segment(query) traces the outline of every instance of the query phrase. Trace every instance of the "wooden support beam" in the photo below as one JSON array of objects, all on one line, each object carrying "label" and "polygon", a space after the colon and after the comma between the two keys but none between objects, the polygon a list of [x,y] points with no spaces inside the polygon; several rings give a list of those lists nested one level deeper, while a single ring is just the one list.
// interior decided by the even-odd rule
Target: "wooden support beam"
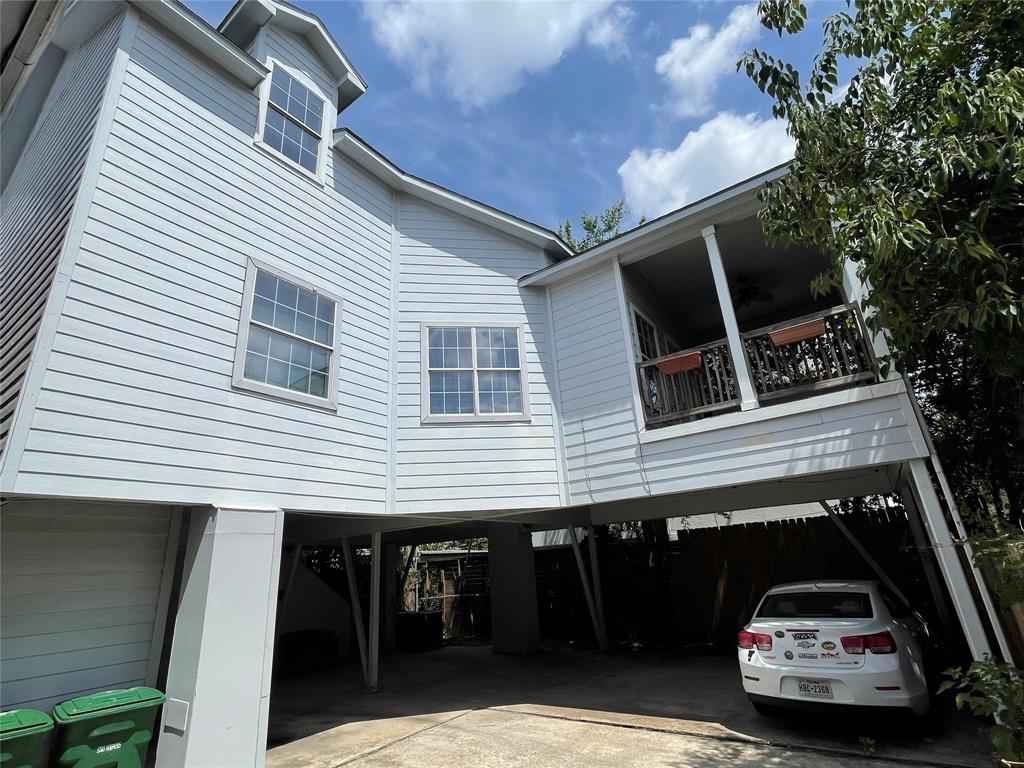
[{"label": "wooden support beam", "polygon": [[599,650],[603,652],[607,651],[607,638],[604,633],[603,627],[598,615],[591,586],[590,579],[587,575],[575,529],[571,524],[567,528],[583,587]]}]

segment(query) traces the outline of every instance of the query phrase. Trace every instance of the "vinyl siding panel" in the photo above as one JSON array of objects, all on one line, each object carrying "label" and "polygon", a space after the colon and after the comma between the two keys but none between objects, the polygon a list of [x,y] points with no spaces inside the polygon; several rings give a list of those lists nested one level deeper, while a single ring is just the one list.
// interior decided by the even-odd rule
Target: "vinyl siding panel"
[{"label": "vinyl siding panel", "polygon": [[0,308],[0,454],[5,446],[41,319],[78,191],[104,89],[107,82],[121,24],[119,15],[67,56],[39,120],[25,148],[0,203]]},{"label": "vinyl siding panel", "polygon": [[[543,291],[517,288],[516,281],[542,264],[540,252],[424,202],[404,197],[400,217],[400,311],[397,404],[397,503],[400,511],[490,510],[550,507],[558,504],[558,482],[550,392],[551,356]],[[523,323],[524,394],[530,396],[530,423],[423,423],[421,409],[421,327],[422,323],[462,325],[489,323]]]},{"label": "vinyl siding panel", "polygon": [[[391,259],[391,192],[331,151],[328,155],[325,186],[319,186],[252,145],[258,111],[258,97],[227,80],[145,22],[138,31],[63,314],[17,480],[17,490],[136,500],[264,506],[331,511],[383,512],[386,459],[388,348]],[[231,381],[246,267],[252,257],[341,297],[343,304],[338,318],[339,404],[337,413],[233,389]]]},{"label": "vinyl siding panel", "polygon": [[2,566],[0,613],[0,697],[5,709],[28,707],[46,710],[65,699],[95,691],[144,684],[159,602],[171,515],[167,508],[35,501],[6,502],[0,519]]},{"label": "vinyl siding panel", "polygon": [[[613,270],[609,266],[595,268],[550,287],[557,354],[562,418],[570,503],[581,504],[669,494],[896,462],[922,455],[911,411],[897,384],[864,387],[789,404],[763,406],[754,414],[711,417],[691,426],[704,427],[673,437],[671,428],[650,431],[643,439],[637,427],[633,406],[635,375],[626,362],[621,312]],[[625,284],[627,299],[644,300],[641,292],[627,280]],[[727,427],[721,418],[732,419]]]}]

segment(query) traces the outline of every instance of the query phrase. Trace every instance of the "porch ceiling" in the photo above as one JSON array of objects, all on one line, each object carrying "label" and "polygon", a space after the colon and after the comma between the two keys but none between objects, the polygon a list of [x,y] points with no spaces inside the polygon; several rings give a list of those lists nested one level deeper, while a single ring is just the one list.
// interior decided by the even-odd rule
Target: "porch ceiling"
[{"label": "porch ceiling", "polygon": [[[819,298],[812,295],[809,283],[827,267],[827,261],[821,254],[804,247],[770,248],[765,242],[760,222],[754,215],[716,227],[716,234],[730,286],[734,292],[744,285],[754,288],[763,287],[771,296],[771,300],[734,300],[736,317],[742,331],[750,330],[798,315],[832,306],[840,301],[838,296]],[[632,264],[630,268],[643,278],[676,318],[679,326],[686,328],[693,345],[724,335],[712,276],[703,239],[696,237]]]}]

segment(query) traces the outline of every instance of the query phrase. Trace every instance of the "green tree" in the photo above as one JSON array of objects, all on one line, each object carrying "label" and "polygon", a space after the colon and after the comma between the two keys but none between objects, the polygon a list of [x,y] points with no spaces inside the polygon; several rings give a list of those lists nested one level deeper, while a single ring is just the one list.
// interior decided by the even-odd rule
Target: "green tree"
[{"label": "green tree", "polygon": [[[600,213],[592,215],[583,210],[580,217],[580,228],[584,234],[577,238],[570,220],[565,220],[560,226],[557,233],[565,243],[578,253],[598,245],[620,233],[623,222],[631,215],[623,198]],[[637,225],[645,224],[645,217],[641,217]]]},{"label": "green tree", "polygon": [[[771,242],[808,244],[829,256],[832,267],[815,282],[818,291],[840,284],[844,266],[850,262],[870,289],[863,306],[872,329],[885,329],[893,354],[882,366],[896,365],[913,379],[960,501],[979,518],[1021,526],[1024,472],[1024,130],[1024,0],[857,0],[825,21],[823,45],[806,79],[789,63],[755,49],[738,64],[773,101],[773,114],[786,120],[797,147],[789,173],[765,188],[762,222]],[[801,32],[808,16],[801,0],[763,0],[759,6],[763,25],[781,36]],[[857,68],[845,89],[838,89],[840,64]]]}]

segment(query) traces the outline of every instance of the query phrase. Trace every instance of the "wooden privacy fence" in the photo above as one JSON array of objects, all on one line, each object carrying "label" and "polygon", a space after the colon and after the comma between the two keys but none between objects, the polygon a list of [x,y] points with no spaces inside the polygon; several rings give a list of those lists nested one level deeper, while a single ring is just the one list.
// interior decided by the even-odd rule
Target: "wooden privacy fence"
[{"label": "wooden privacy fence", "polygon": [[[683,531],[670,559],[678,631],[689,641],[731,645],[735,640],[735,633],[749,619],[763,593],[774,584],[793,581],[852,578],[878,578],[828,516]],[[843,515],[844,522],[913,603],[937,629],[937,619],[922,569],[920,554],[914,545],[903,510],[882,510]]]}]

